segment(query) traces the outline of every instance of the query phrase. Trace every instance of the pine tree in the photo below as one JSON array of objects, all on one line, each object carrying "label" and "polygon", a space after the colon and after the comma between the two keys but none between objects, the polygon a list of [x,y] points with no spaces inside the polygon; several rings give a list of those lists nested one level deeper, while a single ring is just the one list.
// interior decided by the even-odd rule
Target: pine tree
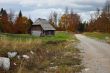
[{"label": "pine tree", "polygon": [[18,16],[21,17],[22,17],[22,14],[21,9]]},{"label": "pine tree", "polygon": [[5,11],[7,10],[3,10],[2,15],[3,16],[8,16],[7,12]]},{"label": "pine tree", "polygon": [[2,7],[0,12],[1,14],[4,10]]}]

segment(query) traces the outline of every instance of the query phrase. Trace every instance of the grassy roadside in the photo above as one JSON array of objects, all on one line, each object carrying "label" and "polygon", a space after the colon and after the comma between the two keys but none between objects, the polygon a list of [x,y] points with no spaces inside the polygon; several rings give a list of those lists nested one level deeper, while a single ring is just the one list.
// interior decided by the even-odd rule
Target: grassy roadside
[{"label": "grassy roadside", "polygon": [[106,42],[110,43],[110,34],[109,33],[105,33],[93,32],[88,32],[84,33],[84,35],[94,38],[98,40],[106,41]]},{"label": "grassy roadside", "polygon": [[[9,73],[73,73],[80,72],[82,70],[83,66],[81,66],[81,59],[79,53],[81,52],[76,48],[74,48],[76,44],[77,41],[73,34],[72,34],[65,32],[57,32],[55,36],[37,37],[29,35],[17,34],[19,35],[9,34],[2,34],[0,37],[0,56],[7,56],[6,52],[7,53],[9,51],[16,51],[21,55],[25,54],[30,56],[30,59],[28,60],[23,60],[21,59],[19,60],[16,58],[11,59],[11,66],[10,71],[6,72]],[[31,52],[29,51],[33,51],[34,53],[33,55],[29,53]],[[0,73],[5,73],[4,71],[0,70]],[[12,64],[14,63],[18,64],[15,66]]]}]

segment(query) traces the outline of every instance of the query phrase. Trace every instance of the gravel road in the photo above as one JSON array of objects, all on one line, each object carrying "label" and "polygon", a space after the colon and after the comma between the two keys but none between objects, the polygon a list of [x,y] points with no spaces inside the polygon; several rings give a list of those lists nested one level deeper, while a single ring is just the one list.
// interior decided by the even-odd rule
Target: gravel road
[{"label": "gravel road", "polygon": [[110,45],[106,43],[98,41],[94,39],[92,39],[80,34],[77,34],[75,35],[80,42],[78,45],[78,48],[80,48],[82,52],[83,58],[83,64],[84,64],[86,68],[81,72],[84,73],[110,73]]}]

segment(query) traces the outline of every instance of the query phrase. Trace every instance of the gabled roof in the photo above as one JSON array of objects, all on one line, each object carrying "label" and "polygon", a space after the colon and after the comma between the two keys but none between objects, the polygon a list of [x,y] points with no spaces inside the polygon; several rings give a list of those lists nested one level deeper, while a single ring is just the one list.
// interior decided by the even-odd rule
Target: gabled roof
[{"label": "gabled roof", "polygon": [[42,25],[40,26],[44,29],[42,30],[55,30],[55,28],[50,24],[49,23],[46,19],[42,19],[40,18],[36,20],[32,25]]}]

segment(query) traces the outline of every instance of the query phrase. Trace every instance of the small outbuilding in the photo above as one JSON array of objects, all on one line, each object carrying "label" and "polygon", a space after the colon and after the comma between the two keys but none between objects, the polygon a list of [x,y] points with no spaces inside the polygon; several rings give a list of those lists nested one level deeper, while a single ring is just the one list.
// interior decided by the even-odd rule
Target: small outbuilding
[{"label": "small outbuilding", "polygon": [[53,35],[55,34],[55,28],[50,24],[49,23],[46,19],[43,19],[39,18],[32,24],[31,29],[31,34],[36,36],[40,36]]}]

